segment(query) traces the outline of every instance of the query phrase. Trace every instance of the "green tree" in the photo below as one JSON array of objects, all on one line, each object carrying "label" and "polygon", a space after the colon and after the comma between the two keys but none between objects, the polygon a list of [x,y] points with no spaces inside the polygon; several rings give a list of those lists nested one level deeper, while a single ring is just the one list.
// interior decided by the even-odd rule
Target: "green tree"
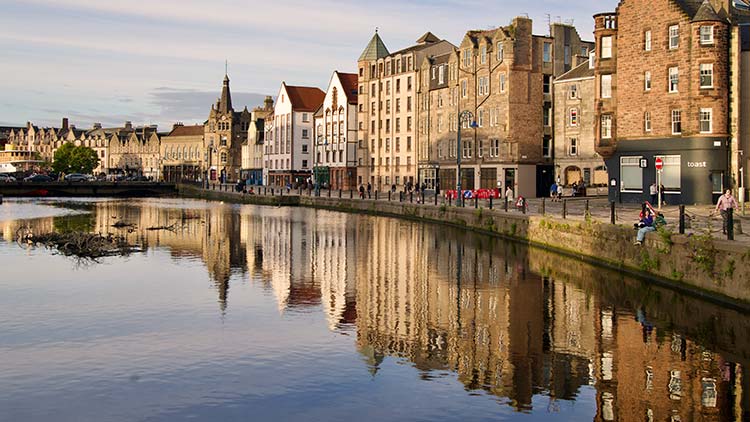
[{"label": "green tree", "polygon": [[66,143],[57,150],[54,155],[53,169],[58,173],[62,172],[67,174],[74,173],[80,173],[89,174],[99,165],[99,158],[97,153],[91,147],[77,146],[71,143]]}]

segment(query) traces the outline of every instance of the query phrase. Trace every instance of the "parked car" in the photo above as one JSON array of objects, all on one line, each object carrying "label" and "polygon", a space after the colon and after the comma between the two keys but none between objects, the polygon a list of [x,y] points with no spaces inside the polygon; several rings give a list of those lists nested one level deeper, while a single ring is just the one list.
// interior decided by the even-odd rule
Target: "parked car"
[{"label": "parked car", "polygon": [[126,181],[130,181],[141,182],[149,181],[149,179],[147,176],[139,175],[135,175],[127,178]]},{"label": "parked car", "polygon": [[25,182],[34,182],[41,183],[52,182],[53,180],[52,178],[46,175],[40,174],[35,174],[37,175],[32,175],[25,178],[24,179]]},{"label": "parked car", "polygon": [[0,183],[6,183],[15,182],[17,179],[14,177],[8,174],[0,173]]},{"label": "parked car", "polygon": [[65,181],[70,182],[82,182],[87,181],[89,180],[87,175],[78,173],[73,173],[66,175],[64,178]]}]

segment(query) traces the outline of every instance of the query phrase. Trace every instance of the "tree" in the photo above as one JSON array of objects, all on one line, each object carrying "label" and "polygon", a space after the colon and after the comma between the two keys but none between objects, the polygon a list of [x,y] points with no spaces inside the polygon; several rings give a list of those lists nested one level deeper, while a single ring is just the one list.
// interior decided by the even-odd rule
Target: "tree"
[{"label": "tree", "polygon": [[52,166],[55,171],[59,173],[77,173],[90,174],[98,165],[100,160],[97,153],[91,147],[77,146],[71,143],[66,143],[54,153],[54,161]]}]

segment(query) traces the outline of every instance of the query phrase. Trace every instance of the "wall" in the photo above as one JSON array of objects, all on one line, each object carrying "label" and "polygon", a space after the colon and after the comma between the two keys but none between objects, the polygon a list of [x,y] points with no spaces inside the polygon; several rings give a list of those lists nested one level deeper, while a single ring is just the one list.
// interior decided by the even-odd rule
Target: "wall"
[{"label": "wall", "polygon": [[642,247],[634,246],[635,231],[631,227],[590,222],[574,222],[550,217],[528,216],[514,212],[508,213],[498,210],[465,208],[413,204],[408,202],[390,202],[302,196],[253,196],[211,191],[207,193],[194,187],[180,186],[180,194],[264,205],[299,205],[345,212],[359,212],[382,216],[400,217],[420,221],[453,225],[545,248],[573,258],[619,271],[632,276],[645,278],[657,284],[674,288],[682,292],[721,302],[725,305],[750,310],[750,251],[744,246],[728,242],[713,242],[700,236],[689,237],[668,233],[650,233]]}]

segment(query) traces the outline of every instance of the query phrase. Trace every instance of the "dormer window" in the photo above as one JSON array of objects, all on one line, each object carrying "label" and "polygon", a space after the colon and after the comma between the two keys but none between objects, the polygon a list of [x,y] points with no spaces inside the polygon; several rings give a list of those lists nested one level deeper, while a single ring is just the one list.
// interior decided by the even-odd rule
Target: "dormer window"
[{"label": "dormer window", "polygon": [[504,48],[502,43],[497,43],[497,60],[498,62],[502,62],[504,58]]},{"label": "dormer window", "polygon": [[487,60],[487,47],[486,45],[482,45],[480,49],[480,63],[482,64],[486,64]]}]

